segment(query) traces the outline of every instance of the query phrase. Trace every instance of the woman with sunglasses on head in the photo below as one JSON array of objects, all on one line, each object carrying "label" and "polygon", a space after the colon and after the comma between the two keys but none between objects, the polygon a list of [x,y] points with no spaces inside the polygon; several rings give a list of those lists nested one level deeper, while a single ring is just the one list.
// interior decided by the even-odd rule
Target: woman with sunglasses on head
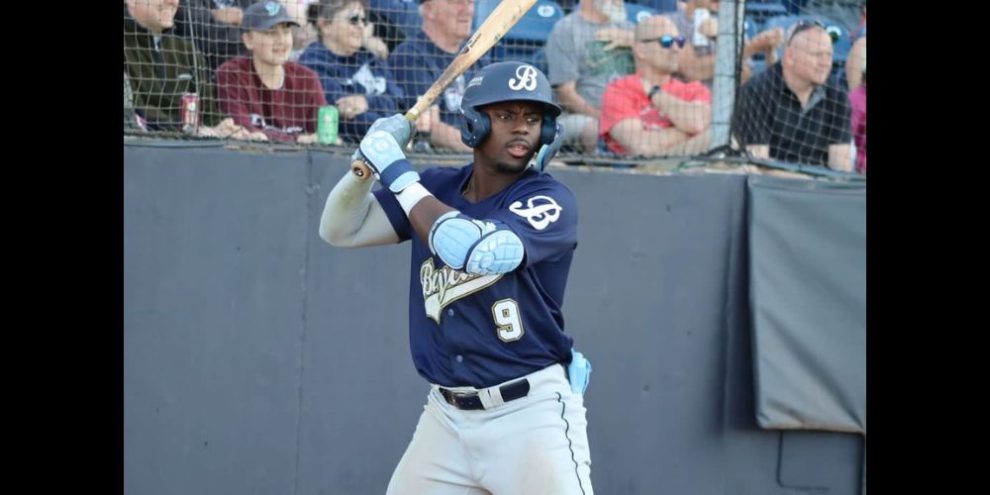
[{"label": "woman with sunglasses on head", "polygon": [[326,100],[336,106],[340,114],[339,135],[345,142],[358,143],[376,119],[392,115],[399,111],[395,101],[403,95],[401,89],[395,84],[392,74],[385,66],[384,61],[378,58],[365,47],[367,20],[367,0],[320,0],[316,24],[320,39],[310,44],[299,58],[299,63],[315,71],[319,76],[325,92]]}]

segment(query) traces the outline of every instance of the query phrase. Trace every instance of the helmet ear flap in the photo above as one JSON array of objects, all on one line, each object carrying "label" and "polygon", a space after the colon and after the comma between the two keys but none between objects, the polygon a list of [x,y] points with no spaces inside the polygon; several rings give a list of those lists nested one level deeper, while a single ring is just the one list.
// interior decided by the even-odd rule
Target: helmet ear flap
[{"label": "helmet ear flap", "polygon": [[489,134],[491,129],[491,124],[488,115],[482,112],[469,107],[463,107],[462,112],[464,117],[461,129],[461,139],[464,144],[469,147],[474,148],[481,144]]},{"label": "helmet ear flap", "polygon": [[544,114],[541,128],[540,141],[540,145],[550,145],[556,137],[557,127],[556,117],[552,116],[548,114]]}]

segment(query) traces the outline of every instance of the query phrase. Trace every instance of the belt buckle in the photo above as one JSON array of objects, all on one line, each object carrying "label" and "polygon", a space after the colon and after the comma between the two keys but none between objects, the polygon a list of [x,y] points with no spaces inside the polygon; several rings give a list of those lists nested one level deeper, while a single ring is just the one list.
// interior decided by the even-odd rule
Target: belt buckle
[{"label": "belt buckle", "polygon": [[452,390],[446,389],[442,389],[445,393],[443,394],[447,402],[457,408],[462,409],[460,401],[478,395],[473,393],[462,393],[456,392]]}]

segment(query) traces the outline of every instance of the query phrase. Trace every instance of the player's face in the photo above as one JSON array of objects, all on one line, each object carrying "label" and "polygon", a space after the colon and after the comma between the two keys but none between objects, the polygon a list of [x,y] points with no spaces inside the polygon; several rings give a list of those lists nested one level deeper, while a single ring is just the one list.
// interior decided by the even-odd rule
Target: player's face
[{"label": "player's face", "polygon": [[538,103],[518,101],[520,102],[502,102],[490,105],[481,110],[489,116],[491,123],[491,133],[481,145],[481,153],[499,172],[518,173],[525,169],[534,153],[538,151],[538,146],[543,118],[544,106]]},{"label": "player's face", "polygon": [[159,33],[164,30],[172,27],[174,23],[174,17],[180,0],[128,0],[127,4],[132,17],[141,25],[154,32]]},{"label": "player's face", "polygon": [[274,25],[271,29],[264,31],[252,31],[244,34],[245,45],[252,50],[255,60],[270,66],[281,66],[288,60],[292,45],[292,37],[290,25],[286,23]]}]

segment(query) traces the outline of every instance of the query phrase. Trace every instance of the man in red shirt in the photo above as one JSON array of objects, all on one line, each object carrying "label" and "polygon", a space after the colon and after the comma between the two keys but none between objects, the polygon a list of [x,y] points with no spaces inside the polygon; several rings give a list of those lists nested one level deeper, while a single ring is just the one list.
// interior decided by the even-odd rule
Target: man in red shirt
[{"label": "man in red shirt", "polygon": [[671,77],[677,71],[679,54],[685,43],[674,23],[664,16],[651,16],[636,25],[633,52],[636,68],[635,74],[618,79],[608,85],[603,96],[599,125],[599,135],[603,137],[609,150],[622,155],[650,156],[669,155],[695,155],[707,150],[710,142],[711,107],[711,92],[700,82],[685,83]]},{"label": "man in red shirt", "polygon": [[270,140],[304,144],[316,142],[317,115],[320,107],[327,104],[322,87],[314,71],[287,59],[293,46],[290,25],[298,25],[279,1],[263,0],[245,10],[242,26],[245,30],[241,39],[252,54],[248,57],[236,57],[219,66],[216,76],[221,110],[232,117],[236,123],[254,131],[263,133]]}]

